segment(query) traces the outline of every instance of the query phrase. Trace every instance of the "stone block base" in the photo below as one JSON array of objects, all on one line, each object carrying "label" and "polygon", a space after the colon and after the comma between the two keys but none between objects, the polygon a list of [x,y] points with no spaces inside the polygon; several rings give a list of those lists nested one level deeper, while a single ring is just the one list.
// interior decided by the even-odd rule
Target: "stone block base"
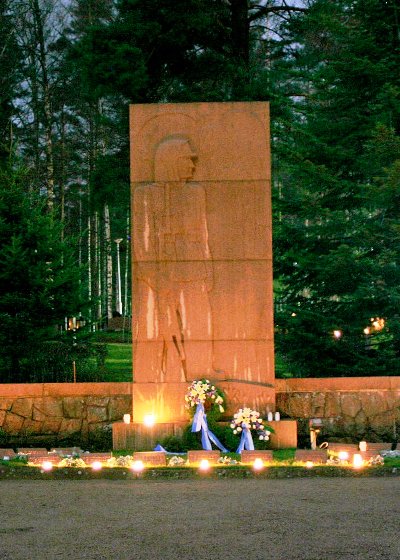
[{"label": "stone block base", "polygon": [[145,466],[166,466],[166,453],[158,451],[154,452],[135,452],[133,455],[133,461],[142,461]]},{"label": "stone block base", "polygon": [[309,461],[317,464],[322,463],[326,463],[328,458],[328,454],[327,454],[326,450],[296,450],[294,460],[297,462],[307,462]]},{"label": "stone block base", "polygon": [[267,423],[273,428],[274,432],[270,436],[270,445],[271,449],[276,449],[297,448],[297,421],[293,420],[282,420],[278,421],[271,421]]},{"label": "stone block base", "polygon": [[273,451],[269,450],[243,450],[241,454],[241,463],[245,464],[249,464],[253,463],[255,459],[261,459],[265,462],[273,462]]},{"label": "stone block base", "polygon": [[202,460],[208,460],[210,464],[217,464],[219,459],[221,455],[220,451],[212,450],[213,451],[205,450],[192,450],[188,452],[188,463],[192,465],[199,465]]},{"label": "stone block base", "polygon": [[156,424],[152,427],[148,427],[140,423],[133,423],[127,424],[123,422],[117,422],[112,425],[113,450],[124,450],[147,451],[152,451],[158,443],[168,436],[172,436],[181,437],[188,422],[164,423],[160,423]]}]

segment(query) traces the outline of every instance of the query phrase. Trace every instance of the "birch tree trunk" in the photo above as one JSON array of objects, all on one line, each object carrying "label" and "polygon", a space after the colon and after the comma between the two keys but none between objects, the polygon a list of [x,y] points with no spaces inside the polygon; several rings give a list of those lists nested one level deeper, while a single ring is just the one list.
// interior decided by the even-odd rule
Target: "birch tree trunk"
[{"label": "birch tree trunk", "polygon": [[130,252],[130,245],[129,241],[130,237],[130,213],[128,209],[127,213],[126,228],[126,246],[125,259],[124,282],[124,287],[123,310],[123,315],[130,317],[130,310],[128,307],[128,294],[129,286],[128,282],[129,274]]},{"label": "birch tree trunk", "polygon": [[100,235],[99,213],[96,210],[94,217],[94,226],[93,230],[94,242],[94,269],[93,274],[94,278],[95,302],[95,307],[96,311],[95,315],[95,319],[98,323],[101,319],[102,314],[101,289],[101,258]]},{"label": "birch tree trunk", "polygon": [[107,319],[112,319],[112,310],[113,288],[113,269],[112,262],[111,239],[111,231],[110,218],[109,207],[106,203],[104,206],[104,223],[105,245],[106,273],[106,309]]}]

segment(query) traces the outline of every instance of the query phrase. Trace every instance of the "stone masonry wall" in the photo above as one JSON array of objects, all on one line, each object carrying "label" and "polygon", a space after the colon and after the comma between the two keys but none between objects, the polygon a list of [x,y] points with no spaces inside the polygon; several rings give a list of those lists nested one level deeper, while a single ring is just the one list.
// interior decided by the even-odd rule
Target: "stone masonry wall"
[{"label": "stone masonry wall", "polygon": [[[309,418],[321,418],[323,423],[321,434],[325,436],[346,435],[353,437],[368,435],[370,439],[394,438],[400,431],[400,377],[366,377],[362,378],[298,379],[276,379],[276,408],[283,415],[299,421],[299,431],[307,432]],[[132,385],[128,383],[62,383],[58,384],[0,384],[0,433],[12,436],[44,436],[60,438],[78,434],[84,438],[97,430],[109,429],[113,422],[122,421],[123,414],[132,412]]]},{"label": "stone masonry wall", "polygon": [[318,418],[322,420],[321,437],[327,437],[339,435],[351,437],[355,439],[366,437],[370,440],[390,441],[398,437],[400,430],[400,377],[364,377],[360,378],[294,379],[276,379],[276,407],[281,413],[299,421],[300,432],[307,432],[309,419]]},{"label": "stone masonry wall", "polygon": [[0,430],[8,436],[39,436],[53,438],[63,438],[78,434],[80,438],[85,439],[91,433],[104,429],[110,428],[112,423],[121,420],[124,413],[131,413],[131,383],[81,383],[71,384],[62,384],[0,384]]}]

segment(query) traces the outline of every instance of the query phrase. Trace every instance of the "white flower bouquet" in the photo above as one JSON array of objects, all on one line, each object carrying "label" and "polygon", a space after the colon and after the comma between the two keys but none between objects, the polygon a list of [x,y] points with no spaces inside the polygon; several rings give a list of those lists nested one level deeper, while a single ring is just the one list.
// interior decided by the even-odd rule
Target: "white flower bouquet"
[{"label": "white flower bouquet", "polygon": [[262,441],[268,441],[272,429],[266,425],[259,412],[248,407],[239,410],[235,413],[231,422],[230,426],[234,434],[240,434],[244,431],[251,432],[251,430],[257,431],[258,439]]},{"label": "white flower bouquet", "polygon": [[223,405],[224,401],[223,394],[213,385],[206,378],[201,380],[194,380],[188,388],[188,390],[185,396],[186,408],[191,409],[199,404],[206,405],[211,405],[211,407],[218,407],[219,412],[223,413],[224,411]]}]

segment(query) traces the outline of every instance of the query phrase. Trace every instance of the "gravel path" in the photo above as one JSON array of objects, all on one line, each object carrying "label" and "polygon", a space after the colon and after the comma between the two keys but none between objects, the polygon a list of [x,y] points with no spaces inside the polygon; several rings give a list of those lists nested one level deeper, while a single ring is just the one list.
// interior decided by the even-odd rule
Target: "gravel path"
[{"label": "gravel path", "polygon": [[128,481],[93,480],[89,481],[0,481],[0,560],[153,560],[178,558],[196,560],[326,560],[334,559],[369,560],[400,560],[400,482],[398,478],[330,479],[315,478],[280,480]]}]

